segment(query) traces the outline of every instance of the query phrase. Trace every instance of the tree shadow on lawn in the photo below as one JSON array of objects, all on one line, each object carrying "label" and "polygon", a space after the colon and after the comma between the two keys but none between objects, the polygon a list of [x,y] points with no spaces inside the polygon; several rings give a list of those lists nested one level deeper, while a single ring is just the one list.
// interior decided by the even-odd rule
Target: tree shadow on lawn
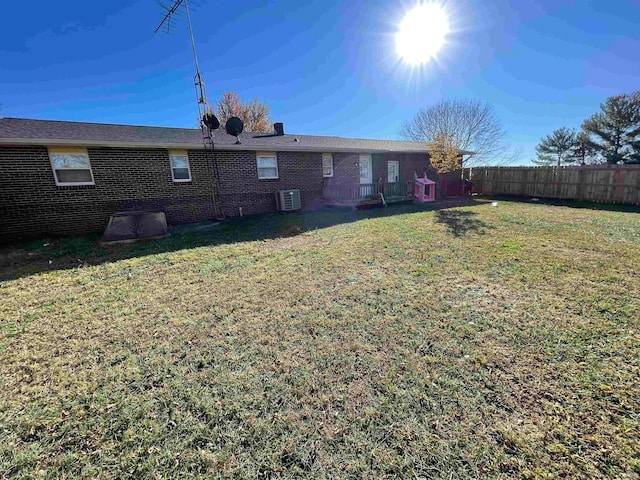
[{"label": "tree shadow on lawn", "polygon": [[484,228],[482,222],[471,218],[470,212],[445,211],[455,207],[484,205],[486,201],[465,198],[444,201],[431,204],[395,204],[382,208],[357,209],[349,208],[323,208],[319,210],[280,214],[265,214],[231,218],[221,222],[211,221],[172,227],[167,238],[155,240],[144,240],[130,244],[102,245],[99,234],[50,240],[42,239],[0,249],[0,280],[11,280],[43,272],[95,265],[131,258],[205,246],[210,246],[295,236],[304,232],[367,219],[430,211],[438,211],[436,221],[447,224],[454,235],[459,236],[470,230]]},{"label": "tree shadow on lawn", "polygon": [[482,233],[485,229],[490,228],[486,223],[477,218],[477,213],[469,211],[451,210],[440,210],[436,212],[435,218],[435,222],[446,226],[450,234],[456,237],[463,237],[470,233]]}]

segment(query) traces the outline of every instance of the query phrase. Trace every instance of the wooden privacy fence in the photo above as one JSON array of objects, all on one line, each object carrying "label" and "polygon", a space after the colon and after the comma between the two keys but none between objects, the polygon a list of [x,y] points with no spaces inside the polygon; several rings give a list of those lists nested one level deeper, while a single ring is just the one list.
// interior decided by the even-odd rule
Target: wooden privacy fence
[{"label": "wooden privacy fence", "polygon": [[640,204],[640,165],[595,165],[591,166],[541,167],[480,167],[465,169],[465,178],[470,178],[474,185],[472,191],[489,195],[508,195],[532,197],[582,200],[609,203]]}]

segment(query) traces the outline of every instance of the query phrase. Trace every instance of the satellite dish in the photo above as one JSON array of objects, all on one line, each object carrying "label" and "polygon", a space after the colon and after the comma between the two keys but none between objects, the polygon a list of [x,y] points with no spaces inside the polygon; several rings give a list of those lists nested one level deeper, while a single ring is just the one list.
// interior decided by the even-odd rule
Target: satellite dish
[{"label": "satellite dish", "polygon": [[210,131],[218,129],[220,125],[220,123],[216,116],[212,113],[205,113],[202,118],[202,122]]},{"label": "satellite dish", "polygon": [[[237,137],[242,133],[244,127],[243,123],[241,119],[237,117],[230,117],[226,122],[225,127],[227,134]],[[238,144],[240,143],[239,138],[236,143]]]}]

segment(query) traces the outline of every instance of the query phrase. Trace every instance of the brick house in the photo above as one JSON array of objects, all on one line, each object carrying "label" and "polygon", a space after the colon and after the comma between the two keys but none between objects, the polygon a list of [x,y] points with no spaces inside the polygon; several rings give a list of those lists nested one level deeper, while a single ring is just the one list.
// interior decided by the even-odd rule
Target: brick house
[{"label": "brick house", "polygon": [[363,202],[380,201],[380,192],[391,201],[410,199],[414,172],[436,178],[436,172],[431,168],[425,143],[284,134],[259,134],[244,132],[237,139],[220,130],[214,131],[215,152],[204,148],[202,133],[199,129],[186,129],[4,118],[0,120],[0,204],[3,213],[0,219],[0,241],[7,242],[28,238],[75,235],[103,231],[111,215],[118,211],[164,211],[169,224],[195,222],[220,217],[272,212],[277,211],[276,194],[280,190],[299,189],[303,208],[311,209],[326,205],[356,205]]}]

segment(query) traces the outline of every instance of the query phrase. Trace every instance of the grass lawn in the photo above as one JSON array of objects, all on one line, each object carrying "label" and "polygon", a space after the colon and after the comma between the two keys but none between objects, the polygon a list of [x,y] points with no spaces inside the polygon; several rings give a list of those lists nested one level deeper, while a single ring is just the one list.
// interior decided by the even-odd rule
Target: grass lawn
[{"label": "grass lawn", "polygon": [[443,478],[640,478],[640,213],[500,201],[498,208],[485,203],[438,211],[406,206],[359,213],[340,211],[236,219],[216,226],[176,229],[171,238],[116,247],[99,247],[95,237],[29,244],[0,252],[0,478]]}]

